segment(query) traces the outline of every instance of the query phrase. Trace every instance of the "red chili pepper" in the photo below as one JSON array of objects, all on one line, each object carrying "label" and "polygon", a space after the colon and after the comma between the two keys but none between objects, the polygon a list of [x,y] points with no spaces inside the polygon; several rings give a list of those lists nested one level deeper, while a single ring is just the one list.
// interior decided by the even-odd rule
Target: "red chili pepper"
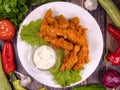
[{"label": "red chili pepper", "polygon": [[15,70],[14,56],[14,51],[12,43],[9,41],[8,41],[4,43],[2,51],[2,60],[3,68],[6,74],[8,74],[10,72],[14,72]]},{"label": "red chili pepper", "polygon": [[109,61],[115,66],[116,66],[120,65],[120,31],[112,26],[110,23],[108,26],[108,32],[116,39],[118,43],[118,47],[115,52],[107,55],[106,57],[107,61]]},{"label": "red chili pepper", "polygon": [[120,64],[120,47],[117,48],[115,53],[109,54],[106,56],[106,59],[111,62],[114,66],[119,66]]},{"label": "red chili pepper", "polygon": [[109,24],[107,28],[108,28],[108,32],[117,40],[118,44],[120,44],[120,31],[114,27],[110,24]]}]

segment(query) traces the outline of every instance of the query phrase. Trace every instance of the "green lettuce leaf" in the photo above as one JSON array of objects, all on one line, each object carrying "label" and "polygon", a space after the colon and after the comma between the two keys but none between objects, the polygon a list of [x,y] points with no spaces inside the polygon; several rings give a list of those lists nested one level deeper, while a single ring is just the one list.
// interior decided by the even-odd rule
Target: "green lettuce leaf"
[{"label": "green lettuce leaf", "polygon": [[62,49],[58,49],[56,50],[57,54],[57,61],[54,67],[50,69],[50,71],[53,75],[54,76],[54,80],[55,80],[57,84],[61,85],[63,87],[69,86],[71,84],[81,80],[80,71],[75,71],[71,70],[65,71],[60,71],[61,61],[65,55],[64,56],[64,51]]},{"label": "green lettuce leaf", "polygon": [[39,29],[41,24],[41,20],[39,19],[35,21],[31,21],[28,25],[24,25],[22,28],[20,35],[21,36],[21,40],[22,40],[33,46],[34,45],[40,46],[41,45],[45,45],[49,43],[45,42],[42,38],[41,39],[39,35],[40,29]]}]

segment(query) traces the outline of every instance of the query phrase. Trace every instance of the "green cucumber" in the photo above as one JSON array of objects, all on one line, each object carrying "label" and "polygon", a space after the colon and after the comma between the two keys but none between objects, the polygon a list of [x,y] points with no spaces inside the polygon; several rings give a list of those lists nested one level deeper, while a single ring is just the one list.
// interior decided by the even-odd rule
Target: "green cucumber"
[{"label": "green cucumber", "polygon": [[94,85],[83,86],[79,86],[72,89],[73,90],[105,90],[107,89],[103,86],[98,84],[92,84]]},{"label": "green cucumber", "polygon": [[98,0],[98,1],[105,10],[109,16],[116,27],[120,28],[120,12],[118,8],[113,2],[112,0]]},{"label": "green cucumber", "polygon": [[0,53],[0,90],[12,90],[11,85],[10,87],[9,81],[8,81],[6,76],[3,70],[2,65],[1,52]]}]

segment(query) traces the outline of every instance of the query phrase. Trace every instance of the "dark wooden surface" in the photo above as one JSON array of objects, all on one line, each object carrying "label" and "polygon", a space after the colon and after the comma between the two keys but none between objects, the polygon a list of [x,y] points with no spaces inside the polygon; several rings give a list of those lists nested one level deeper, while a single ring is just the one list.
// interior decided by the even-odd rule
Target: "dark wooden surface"
[{"label": "dark wooden surface", "polygon": [[[103,55],[101,59],[101,61],[99,65],[92,75],[84,81],[81,83],[75,86],[74,87],[82,85],[94,84],[95,83],[100,83],[100,75],[105,71],[110,68],[112,68],[118,70],[120,73],[120,66],[117,67],[113,66],[112,65],[107,63],[107,64],[103,61],[103,57],[105,52],[105,49],[108,48],[113,52],[117,46],[117,44],[114,38],[110,35],[109,34],[106,29],[107,24],[110,23],[111,23],[111,21],[109,17],[108,17],[106,13],[100,5],[99,4],[97,10],[91,11],[89,11],[94,18],[95,18],[99,25],[101,29],[104,41],[104,46]],[[73,87],[62,89],[55,88],[49,87],[37,82],[37,81],[32,78],[32,83],[26,88],[29,90],[37,90],[37,88],[46,87],[47,89],[48,90],[71,90]],[[24,69],[21,64],[17,53],[16,45],[17,39],[16,40],[17,36],[17,33],[16,36],[12,41],[14,45],[15,51],[15,58],[17,70],[18,71],[26,75],[28,75],[26,71]],[[83,4],[85,0],[62,0],[64,1],[73,3],[78,5],[84,8],[84,5]],[[120,10],[120,0],[113,0],[115,3],[119,8]],[[3,44],[3,41],[0,41],[0,44]],[[119,87],[115,90],[120,90],[120,87]],[[112,90],[108,88],[107,88],[107,90]],[[19,76],[18,77],[19,79]]]}]

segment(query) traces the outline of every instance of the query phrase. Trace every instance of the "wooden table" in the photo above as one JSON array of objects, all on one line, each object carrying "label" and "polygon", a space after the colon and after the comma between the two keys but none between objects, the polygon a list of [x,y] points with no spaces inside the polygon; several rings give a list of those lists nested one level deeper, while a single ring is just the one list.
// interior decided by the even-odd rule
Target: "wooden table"
[{"label": "wooden table", "polygon": [[[99,79],[101,74],[108,69],[111,68],[118,70],[120,73],[120,66],[117,67],[113,66],[110,64],[104,62],[103,58],[105,51],[106,48],[109,48],[112,52],[116,50],[115,49],[117,46],[116,40],[110,35],[109,34],[107,31],[106,27],[108,23],[111,23],[111,21],[109,17],[108,17],[106,13],[100,5],[99,4],[97,10],[91,11],[89,11],[94,18],[95,18],[99,25],[101,29],[104,41],[104,48],[103,55],[101,59],[101,61],[99,65],[92,75],[87,79],[81,83],[75,86],[85,85],[89,84],[100,83],[100,79]],[[32,83],[26,88],[29,90],[37,90],[37,88],[46,87],[47,89],[48,90],[70,90],[74,87],[63,89],[53,88],[49,87],[37,82],[37,81],[32,78]],[[15,56],[17,71],[18,71],[26,75],[28,75],[27,73],[22,66],[19,59],[17,52],[16,43],[17,41],[16,36],[13,40],[13,42],[15,50]],[[78,5],[84,8],[84,4],[85,0],[62,0],[64,1],[73,3]],[[119,8],[120,10],[120,0],[113,0],[115,3]],[[3,44],[3,41],[0,41],[0,44]],[[118,87],[117,90],[120,90],[120,87]],[[110,90],[112,89],[108,89],[106,90]],[[20,77],[18,76],[17,76],[18,78]],[[16,35],[17,37],[17,34]]]}]

